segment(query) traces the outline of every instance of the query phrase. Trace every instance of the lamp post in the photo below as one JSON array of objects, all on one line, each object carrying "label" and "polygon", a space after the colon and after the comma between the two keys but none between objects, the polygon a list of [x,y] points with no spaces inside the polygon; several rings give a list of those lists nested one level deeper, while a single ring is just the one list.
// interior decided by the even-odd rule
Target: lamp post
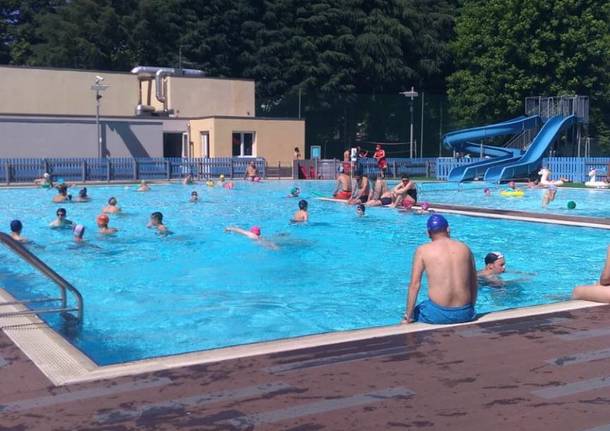
[{"label": "lamp post", "polygon": [[91,90],[95,91],[96,103],[96,117],[97,139],[97,148],[98,158],[102,158],[102,140],[100,122],[100,105],[102,97],[101,93],[106,90],[110,86],[102,84],[104,78],[100,76],[95,76],[95,84],[91,86]]},{"label": "lamp post", "polygon": [[406,97],[410,97],[410,138],[409,157],[413,159],[413,112],[414,98],[418,96],[418,93],[415,91],[413,85],[410,91],[406,91],[399,93]]}]

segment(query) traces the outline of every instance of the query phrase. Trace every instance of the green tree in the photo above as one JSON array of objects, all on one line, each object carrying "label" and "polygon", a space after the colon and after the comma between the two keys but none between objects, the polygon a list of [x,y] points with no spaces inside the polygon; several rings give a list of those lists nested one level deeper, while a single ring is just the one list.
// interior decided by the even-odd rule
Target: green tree
[{"label": "green tree", "polygon": [[523,113],[523,101],[526,96],[572,94],[589,95],[591,102],[591,124],[593,134],[601,138],[606,147],[610,145],[608,130],[610,123],[610,3],[591,0],[552,0],[544,2],[533,0],[465,0],[456,25],[456,40],[450,45],[456,61],[456,70],[448,79],[448,91],[452,113],[463,125],[472,125],[487,121],[494,121]]}]

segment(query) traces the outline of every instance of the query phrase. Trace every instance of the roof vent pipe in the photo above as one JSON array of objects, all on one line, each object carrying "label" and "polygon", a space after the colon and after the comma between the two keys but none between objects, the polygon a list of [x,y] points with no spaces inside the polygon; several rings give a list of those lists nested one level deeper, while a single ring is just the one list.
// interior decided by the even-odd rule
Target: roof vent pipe
[{"label": "roof vent pipe", "polygon": [[165,94],[164,83],[164,78],[167,76],[182,76],[197,77],[206,76],[203,71],[195,69],[180,69],[159,67],[141,66],[132,68],[131,73],[147,79],[151,79],[153,74],[155,77],[155,96],[159,102],[163,103],[163,110],[168,111],[167,102],[167,95]]}]

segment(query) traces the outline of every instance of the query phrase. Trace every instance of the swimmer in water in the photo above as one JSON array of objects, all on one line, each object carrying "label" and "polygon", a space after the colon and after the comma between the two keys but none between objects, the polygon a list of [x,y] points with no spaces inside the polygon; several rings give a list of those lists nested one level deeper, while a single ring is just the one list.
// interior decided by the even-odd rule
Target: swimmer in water
[{"label": "swimmer in water", "polygon": [[56,229],[59,228],[72,228],[73,224],[74,223],[70,220],[66,219],[67,213],[65,208],[58,208],[56,212],[56,214],[57,218],[49,224],[49,227]]},{"label": "swimmer in water", "polygon": [[545,192],[543,196],[542,205],[543,208],[545,208],[555,199],[557,191],[557,187],[553,184],[550,184]]},{"label": "swimmer in water", "polygon": [[116,228],[112,228],[108,226],[108,224],[110,220],[109,216],[106,214],[101,214],[97,216],[96,221],[99,231],[100,234],[109,235],[115,234],[119,230]]},{"label": "swimmer in water", "polygon": [[53,187],[53,183],[51,177],[49,173],[45,172],[42,177],[43,178],[35,179],[34,182],[37,186],[38,185],[43,188],[49,189]]},{"label": "swimmer in water", "polygon": [[150,187],[145,180],[142,180],[140,184],[140,185],[136,191],[141,192],[145,192],[150,191]]},{"label": "swimmer in water", "polygon": [[291,189],[289,194],[288,197],[291,198],[295,197],[299,197],[300,193],[300,188],[295,186]]},{"label": "swimmer in water", "polygon": [[261,231],[260,227],[256,226],[252,226],[249,230],[245,230],[238,227],[233,226],[225,227],[225,232],[231,232],[240,234],[249,238],[256,241],[264,247],[276,250],[279,247],[275,243],[262,238]]},{"label": "swimmer in water", "polygon": [[192,174],[188,174],[183,180],[183,185],[192,185],[194,182]]},{"label": "swimmer in water", "polygon": [[356,214],[360,217],[364,216],[365,214],[365,205],[363,204],[358,204],[356,207]]},{"label": "swimmer in water", "polygon": [[65,184],[59,184],[56,188],[58,192],[58,194],[53,197],[52,201],[55,203],[60,203],[68,201],[71,201],[72,197],[72,196],[67,193],[69,187]]},{"label": "swimmer in water", "polygon": [[226,182],[225,181],[225,176],[222,174],[220,174],[219,178],[219,182],[222,183]]},{"label": "swimmer in water", "polygon": [[486,255],[484,260],[485,264],[484,269],[477,272],[477,275],[480,281],[489,286],[500,287],[504,285],[504,283],[500,277],[500,274],[504,273],[506,268],[506,262],[504,256],[498,252],[491,252]]},{"label": "swimmer in water", "polygon": [[191,194],[189,201],[193,203],[194,203],[198,202],[199,199],[197,191],[192,191]]},{"label": "swimmer in water", "polygon": [[153,212],[150,217],[150,220],[147,226],[149,228],[154,228],[161,234],[165,234],[169,233],[168,229],[167,228],[163,223],[163,214],[160,212]]},{"label": "swimmer in water", "polygon": [[11,232],[10,234],[13,239],[22,243],[28,243],[29,241],[28,239],[23,236],[22,237],[22,232],[23,226],[21,221],[19,220],[13,220],[10,224],[10,228]]},{"label": "swimmer in water", "polygon": [[305,200],[300,200],[298,204],[299,210],[294,213],[293,217],[293,221],[296,222],[307,222],[308,220],[308,202]]},{"label": "swimmer in water", "polygon": [[78,224],[74,226],[73,231],[73,238],[76,243],[80,244],[84,243],[84,240],[85,226],[81,224]]},{"label": "swimmer in water", "polygon": [[85,187],[80,190],[79,191],[78,198],[77,196],[75,200],[74,198],[74,202],[81,202],[79,203],[89,202],[90,200],[90,198],[87,193],[88,192],[86,187]]},{"label": "swimmer in water", "polygon": [[116,198],[115,197],[111,197],[108,201],[108,205],[101,210],[105,213],[115,214],[121,211],[121,208],[117,205],[118,203]]}]

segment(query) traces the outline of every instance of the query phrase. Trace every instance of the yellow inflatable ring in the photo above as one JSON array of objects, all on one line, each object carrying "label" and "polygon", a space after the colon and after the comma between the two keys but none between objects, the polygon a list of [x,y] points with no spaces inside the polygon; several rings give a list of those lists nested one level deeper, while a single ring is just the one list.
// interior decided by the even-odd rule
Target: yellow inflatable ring
[{"label": "yellow inflatable ring", "polygon": [[507,197],[520,197],[524,196],[524,192],[521,190],[516,190],[512,191],[506,190],[504,190],[500,192],[501,195]]}]

